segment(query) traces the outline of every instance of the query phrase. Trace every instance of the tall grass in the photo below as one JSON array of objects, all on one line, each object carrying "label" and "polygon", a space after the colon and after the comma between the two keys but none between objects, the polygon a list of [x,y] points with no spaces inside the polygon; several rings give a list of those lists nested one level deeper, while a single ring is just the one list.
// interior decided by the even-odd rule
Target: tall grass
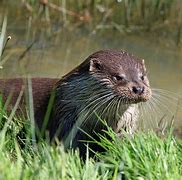
[{"label": "tall grass", "polygon": [[181,152],[182,154],[181,146],[181,142],[179,142],[170,134],[163,140],[158,137],[154,132],[150,132],[146,134],[140,133],[134,136],[134,138],[128,137],[126,136],[125,140],[122,141],[118,139],[110,132],[109,134],[112,136],[112,142],[105,138],[101,137],[101,145],[106,148],[106,153],[103,155],[99,155],[99,159],[102,159],[106,167],[110,167],[111,171],[110,172],[110,177],[115,175],[120,177],[124,176],[128,179],[144,178],[149,179],[182,179],[182,163]]},{"label": "tall grass", "polygon": [[2,23],[2,27],[0,31],[0,69],[2,69],[4,64],[9,58],[11,55],[11,53],[9,53],[9,54],[5,56],[4,53],[6,46],[8,42],[11,38],[11,36],[8,36],[6,39],[6,34],[7,20],[7,16],[5,16]]},{"label": "tall grass", "polygon": [[[4,115],[1,120],[0,143],[0,178],[5,179],[74,179],[78,180],[83,179],[87,180],[94,179],[120,179],[124,178],[129,179],[182,179],[182,142],[177,140],[170,134],[164,139],[159,138],[154,132],[143,133],[139,133],[134,136],[134,138],[126,136],[123,140],[117,138],[115,133],[110,129],[108,127],[108,134],[110,139],[105,138],[104,136],[100,135],[101,142],[92,142],[95,143],[99,143],[105,150],[105,152],[96,155],[96,159],[89,158],[89,152],[85,161],[79,158],[79,151],[71,151],[65,152],[62,145],[58,146],[50,145],[45,142],[39,142],[36,149],[33,144],[26,141],[30,138],[29,133],[24,132],[24,141],[26,145],[22,147],[20,133],[19,134],[20,124],[16,123],[18,119],[14,118],[7,126],[6,121],[2,122],[3,118],[8,119],[8,115]],[[26,129],[30,129],[30,125],[26,124]],[[27,122],[24,118],[23,122]],[[8,127],[4,129],[5,125]]]}]

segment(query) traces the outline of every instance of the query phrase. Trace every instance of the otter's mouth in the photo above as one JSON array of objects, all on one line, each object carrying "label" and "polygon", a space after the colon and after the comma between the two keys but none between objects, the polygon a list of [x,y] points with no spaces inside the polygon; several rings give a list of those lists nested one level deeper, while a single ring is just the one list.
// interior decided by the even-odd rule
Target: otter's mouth
[{"label": "otter's mouth", "polygon": [[145,102],[149,100],[151,98],[147,96],[148,97],[144,96],[146,97],[143,97],[133,98],[131,101],[131,103],[137,104],[135,103]]},{"label": "otter's mouth", "polygon": [[128,90],[124,92],[122,89],[122,93],[119,93],[120,98],[122,99],[124,104],[136,104],[141,102],[145,102],[149,100],[151,98],[152,94],[151,90],[148,88],[149,89],[144,89],[146,90],[140,93],[136,93],[133,91]]},{"label": "otter's mouth", "polygon": [[[152,96],[151,92],[146,93],[148,94],[143,94],[133,98],[131,98],[131,102],[137,104],[136,103],[144,102],[148,101],[151,97]],[[133,101],[134,102],[132,102],[132,101]]]},{"label": "otter's mouth", "polygon": [[149,100],[150,99],[142,98],[126,98],[128,99],[124,99],[123,102],[125,104],[136,104],[141,102],[145,102]]}]

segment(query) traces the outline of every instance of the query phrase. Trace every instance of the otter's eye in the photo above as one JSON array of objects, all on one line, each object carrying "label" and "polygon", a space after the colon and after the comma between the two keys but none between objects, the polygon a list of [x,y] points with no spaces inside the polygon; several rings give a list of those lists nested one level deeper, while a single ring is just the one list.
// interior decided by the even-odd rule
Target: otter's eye
[{"label": "otter's eye", "polygon": [[125,79],[124,76],[121,76],[117,75],[112,78],[116,81],[123,81]]}]

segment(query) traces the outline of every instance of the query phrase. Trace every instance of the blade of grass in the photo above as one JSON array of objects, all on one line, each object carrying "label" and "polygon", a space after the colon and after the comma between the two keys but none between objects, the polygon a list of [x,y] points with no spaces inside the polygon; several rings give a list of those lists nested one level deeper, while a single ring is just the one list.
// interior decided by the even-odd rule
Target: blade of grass
[{"label": "blade of grass", "polygon": [[4,41],[6,33],[7,21],[7,16],[5,16],[3,22],[0,36],[0,60],[1,62],[3,50],[4,48]]}]

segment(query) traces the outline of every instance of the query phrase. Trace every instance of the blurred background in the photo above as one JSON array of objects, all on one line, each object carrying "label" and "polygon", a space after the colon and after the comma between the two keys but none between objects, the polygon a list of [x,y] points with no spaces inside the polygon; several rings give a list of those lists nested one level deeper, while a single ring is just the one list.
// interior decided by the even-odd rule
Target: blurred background
[{"label": "blurred background", "polygon": [[[148,75],[153,88],[167,89],[165,97],[159,104],[157,111],[160,110],[160,103],[166,105],[162,108],[167,112],[172,111],[172,116],[175,120],[175,125],[180,133],[182,129],[182,105],[181,101],[182,89],[182,0],[0,0],[0,28],[1,34],[0,43],[7,47],[1,52],[0,73],[0,78],[15,77],[26,77],[28,74],[34,77],[60,77],[69,71],[85,59],[89,55],[95,51],[102,49],[123,49],[145,60],[148,71]],[[6,46],[6,40],[10,35],[11,37]]]}]

